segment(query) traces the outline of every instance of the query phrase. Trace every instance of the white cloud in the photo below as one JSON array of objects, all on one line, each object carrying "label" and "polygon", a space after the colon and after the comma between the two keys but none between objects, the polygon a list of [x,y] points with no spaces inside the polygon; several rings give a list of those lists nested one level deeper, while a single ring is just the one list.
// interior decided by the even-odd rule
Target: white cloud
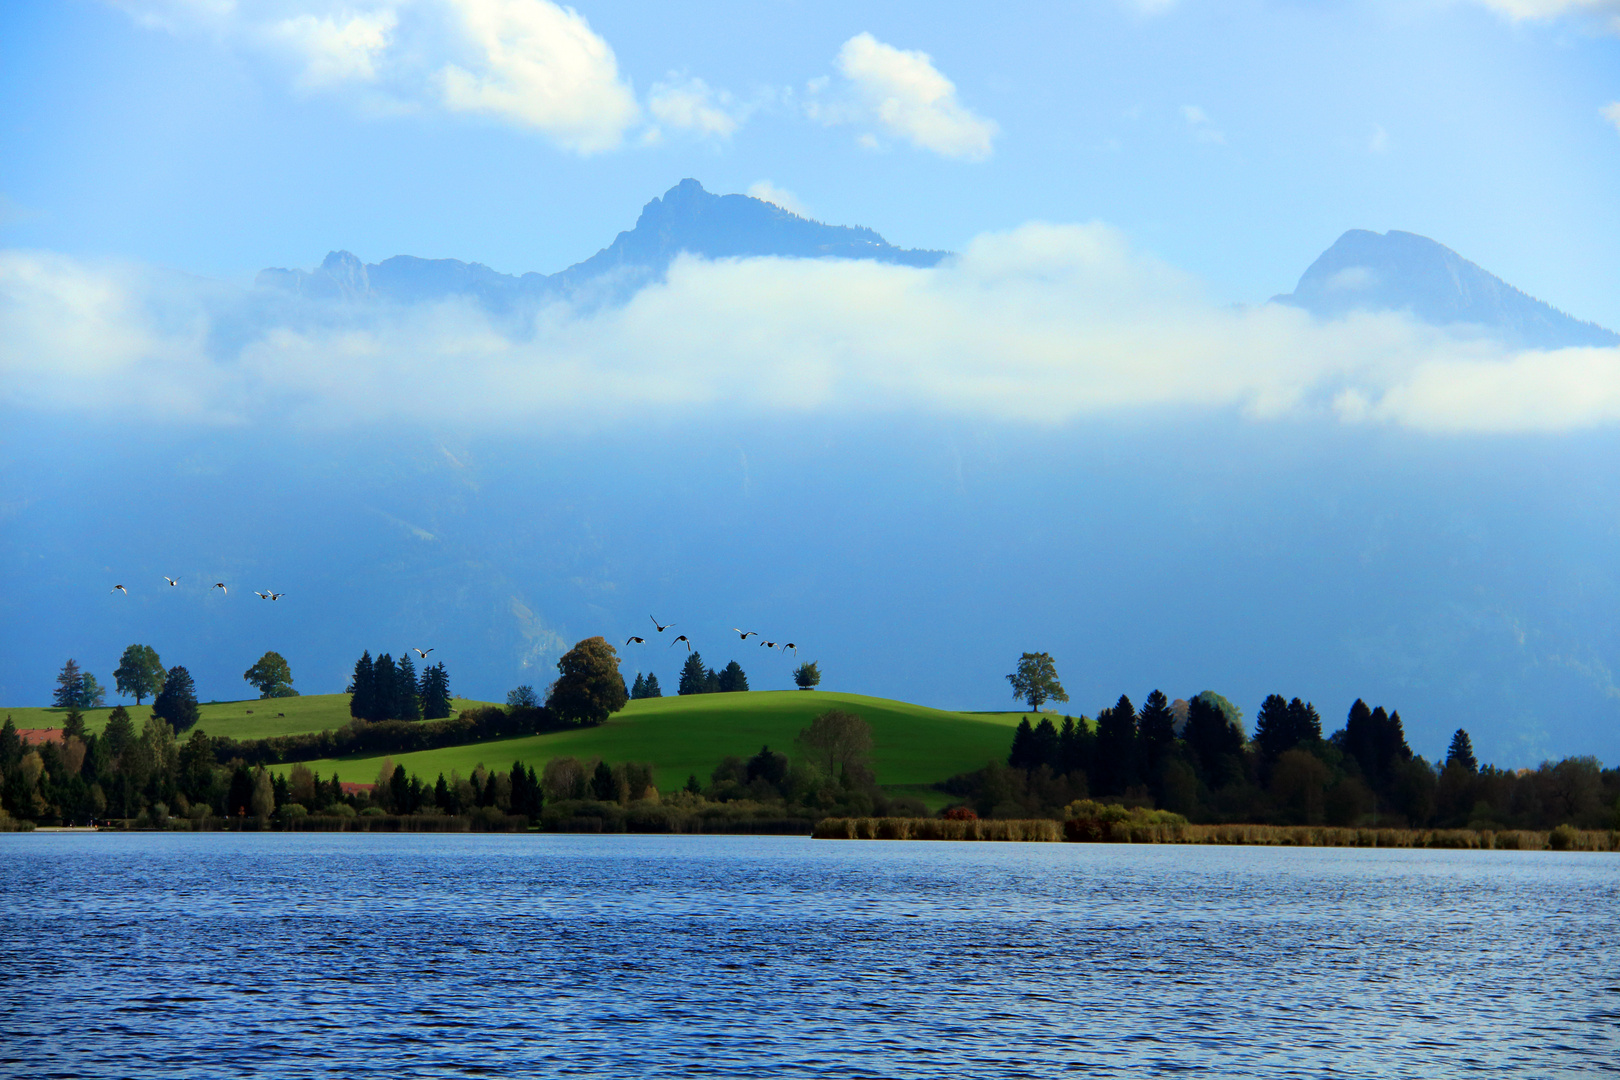
[{"label": "white cloud", "polygon": [[801,217],[809,217],[807,210],[793,193],[778,187],[768,180],[760,180],[751,185],[746,191],[747,195],[770,203]]},{"label": "white cloud", "polygon": [[1516,21],[1525,20],[1548,20],[1566,16],[1585,16],[1598,18],[1613,32],[1620,33],[1620,0],[1476,0],[1486,6]]},{"label": "white cloud", "polygon": [[1203,109],[1195,105],[1183,105],[1181,112],[1197,141],[1215,144],[1224,144],[1226,140],[1223,132],[1216,129]]},{"label": "white cloud", "polygon": [[720,138],[729,138],[740,124],[745,112],[733,103],[730,93],[715,90],[700,78],[679,78],[672,76],[671,81],[653,84],[648,99],[648,109],[659,122],[672,128]]},{"label": "white cloud", "polygon": [[452,110],[480,112],[544,132],[565,147],[585,155],[620,145],[626,130],[639,121],[640,110],[629,87],[619,79],[614,52],[578,12],[541,0],[450,0],[479,55],[467,66],[448,64],[440,71],[445,105]]},{"label": "white cloud", "polygon": [[1620,100],[1605,106],[1600,110],[1600,114],[1620,131]]},{"label": "white cloud", "polygon": [[960,256],[930,270],[846,260],[678,260],[663,283],[644,289],[623,307],[546,307],[521,326],[493,318],[470,302],[314,308],[258,324],[245,345],[220,355],[211,327],[256,320],[254,298],[182,289],[158,275],[25,252],[0,252],[0,400],[11,407],[227,422],[257,418],[331,425],[399,417],[450,424],[609,424],[649,415],[915,412],[1043,423],[1162,407],[1239,411],[1253,418],[1316,417],[1442,432],[1561,431],[1620,423],[1620,348],[1522,352],[1412,322],[1401,314],[1360,314],[1328,324],[1281,305],[1234,309],[1209,300],[1196,280],[1137,252],[1105,225],[1031,225],[975,239]]},{"label": "white cloud", "polygon": [[[889,135],[947,157],[982,161],[991,155],[998,128],[995,122],[977,115],[957,101],[955,85],[938,70],[925,52],[899,50],[863,32],[843,43],[835,63],[847,82],[847,94],[834,101],[813,100],[807,107],[811,117],[830,124],[851,123],[875,125]],[[811,81],[811,94],[821,93],[828,84],[823,80]]]},{"label": "white cloud", "polygon": [[302,60],[304,69],[299,81],[305,87],[320,87],[353,80],[369,82],[377,78],[377,61],[388,47],[391,33],[397,24],[397,14],[388,8],[365,14],[352,14],[345,17],[317,16],[306,12],[273,24],[268,31],[269,36],[291,48]]}]

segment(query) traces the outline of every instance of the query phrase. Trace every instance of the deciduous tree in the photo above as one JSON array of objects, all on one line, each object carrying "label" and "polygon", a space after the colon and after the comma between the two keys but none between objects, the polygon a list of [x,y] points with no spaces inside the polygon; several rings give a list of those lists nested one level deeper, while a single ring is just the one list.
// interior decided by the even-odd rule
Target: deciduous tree
[{"label": "deciduous tree", "polygon": [[245,672],[243,678],[259,690],[261,699],[292,696],[293,677],[287,662],[278,652],[267,651],[256,663]]},{"label": "deciduous tree", "polygon": [[557,662],[559,677],[552,686],[546,705],[554,715],[564,720],[586,725],[600,724],[625,706],[629,696],[618,668],[619,659],[615,648],[605,638],[598,636],[581,641]]},{"label": "deciduous tree", "polygon": [[822,679],[817,662],[806,662],[795,669],[793,676],[798,689],[807,691],[816,689]]},{"label": "deciduous tree", "polygon": [[1053,659],[1050,654],[1024,652],[1021,657],[1015,672],[1006,676],[1012,687],[1014,697],[1028,702],[1030,710],[1038,712],[1045,701],[1068,702],[1068,697],[1058,680]]},{"label": "deciduous tree", "polygon": [[120,695],[133,696],[139,706],[146,697],[155,697],[162,688],[165,672],[155,649],[146,645],[132,644],[124,650],[118,667],[115,671],[115,688]]},{"label": "deciduous tree", "polygon": [[837,777],[845,773],[867,771],[872,747],[872,734],[870,726],[862,717],[846,711],[834,709],[816,716],[808,728],[801,730],[796,740],[801,752],[828,776]]}]

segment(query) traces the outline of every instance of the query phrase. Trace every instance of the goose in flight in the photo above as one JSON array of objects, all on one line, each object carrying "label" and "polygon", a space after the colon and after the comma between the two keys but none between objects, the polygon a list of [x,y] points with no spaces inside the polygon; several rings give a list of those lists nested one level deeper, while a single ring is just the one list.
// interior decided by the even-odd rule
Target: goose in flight
[{"label": "goose in flight", "polygon": [[434,648],[430,648],[424,651],[418,648],[412,648],[411,651],[416,652],[421,659],[425,660],[426,655],[434,651]]},{"label": "goose in flight", "polygon": [[765,647],[774,649],[777,644],[773,641],[767,641],[762,639],[761,644],[760,642],[761,647]]},{"label": "goose in flight", "polygon": [[641,644],[645,643],[645,639],[639,636],[632,636],[627,638],[625,644],[627,645],[632,643]]},{"label": "goose in flight", "polygon": [[269,592],[267,598],[274,601],[287,594],[283,593]]},{"label": "goose in flight", "polygon": [[661,633],[668,628],[675,624],[659,624],[655,617],[649,616],[649,617],[654,623],[657,632]]},{"label": "goose in flight", "polygon": [[170,578],[166,575],[163,575],[165,579],[168,583],[171,588],[177,586],[177,580]]},{"label": "goose in flight", "polygon": [[788,642],[782,645],[782,651],[792,651],[796,657],[796,643]]},{"label": "goose in flight", "polygon": [[111,591],[116,591],[124,593],[127,597],[128,591],[122,584],[116,584]]},{"label": "goose in flight", "polygon": [[692,648],[690,640],[685,634],[678,636],[672,640],[670,648],[677,643],[685,643],[688,650],[690,653]]},{"label": "goose in flight", "polygon": [[262,599],[270,599],[270,594],[254,590],[255,595]]},{"label": "goose in flight", "polygon": [[223,582],[216,582],[211,587],[211,589],[219,589],[223,593],[228,595],[228,590],[226,586]]},{"label": "goose in flight", "polygon": [[734,631],[739,633],[741,641],[746,641],[749,636],[760,636],[757,632],[751,631],[744,631],[739,628],[733,628]]}]

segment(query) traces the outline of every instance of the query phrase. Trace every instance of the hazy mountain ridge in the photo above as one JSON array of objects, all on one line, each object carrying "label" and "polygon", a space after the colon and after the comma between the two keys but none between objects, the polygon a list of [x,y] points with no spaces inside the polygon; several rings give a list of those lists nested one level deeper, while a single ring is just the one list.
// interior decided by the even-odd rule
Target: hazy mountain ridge
[{"label": "hazy mountain ridge", "polygon": [[347,251],[332,251],[315,271],[273,268],[260,271],[255,284],[315,299],[382,299],[406,304],[458,295],[473,296],[489,307],[503,308],[525,301],[572,297],[622,298],[662,276],[676,256],[685,252],[711,259],[750,257],[831,258],[857,259],[920,267],[936,266],[949,252],[897,248],[869,227],[829,225],[796,215],[778,206],[747,195],[716,195],[705,191],[697,180],[686,179],[644,207],[633,229],[619,233],[613,242],[592,256],[552,275],[530,272],[520,276],[502,273],[478,263],[400,255],[369,265]]},{"label": "hazy mountain ridge", "polygon": [[1590,322],[1579,320],[1523,292],[1434,240],[1394,229],[1384,234],[1356,229],[1347,231],[1304,272],[1293,293],[1273,297],[1273,302],[1295,305],[1323,318],[1338,318],[1357,310],[1404,310],[1433,326],[1473,325],[1515,347],[1551,349],[1579,346],[1607,347],[1620,345],[1620,335]]}]

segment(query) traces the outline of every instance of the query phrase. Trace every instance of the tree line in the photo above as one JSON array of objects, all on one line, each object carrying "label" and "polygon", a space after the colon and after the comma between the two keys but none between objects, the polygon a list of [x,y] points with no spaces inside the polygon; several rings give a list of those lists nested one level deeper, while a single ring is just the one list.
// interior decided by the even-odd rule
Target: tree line
[{"label": "tree line", "polygon": [[355,665],[351,681],[346,691],[350,696],[350,715],[356,719],[374,723],[393,720],[406,721],[447,719],[451,714],[451,695],[447,670],[442,662],[426,667],[419,676],[408,654],[402,653],[397,661],[387,652],[374,659],[366,649]]},{"label": "tree line", "polygon": [[1155,689],[1138,710],[1125,694],[1093,718],[1024,718],[1015,730],[1006,762],[954,777],[942,786],[984,817],[1052,816],[1074,800],[1086,798],[1175,812],[1195,822],[1265,824],[1546,830],[1565,823],[1581,828],[1620,827],[1620,769],[1604,770],[1594,757],[1573,757],[1525,771],[1479,765],[1466,730],[1455,732],[1444,760],[1432,764],[1409,748],[1399,713],[1354,701],[1341,728],[1324,737],[1322,720],[1312,703],[1272,693],[1260,705],[1252,737],[1246,733],[1241,711],[1212,691],[1175,703]]}]

